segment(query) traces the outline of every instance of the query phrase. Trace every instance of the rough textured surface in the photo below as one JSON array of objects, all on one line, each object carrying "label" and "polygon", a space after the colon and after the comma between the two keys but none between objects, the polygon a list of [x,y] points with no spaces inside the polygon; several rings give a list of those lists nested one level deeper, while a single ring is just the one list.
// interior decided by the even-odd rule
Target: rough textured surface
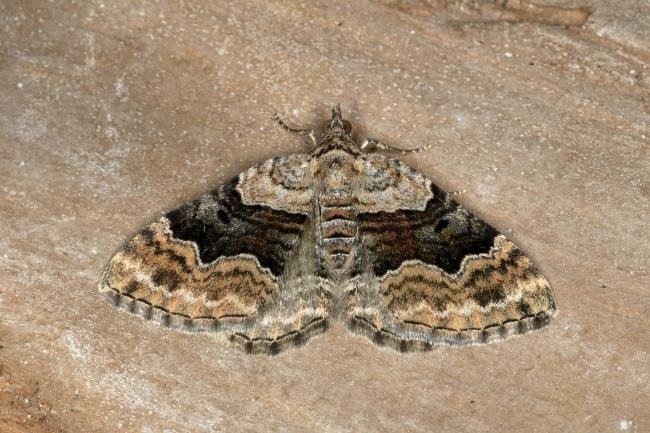
[{"label": "rough textured surface", "polygon": [[[650,30],[647,1],[587,1],[592,13],[583,27],[554,27],[512,12],[506,22],[480,2],[381,1],[348,3],[240,2],[219,5],[206,2],[68,2],[4,1],[0,3],[0,326],[0,432],[194,432],[227,431],[347,432],[366,431],[649,431],[648,255],[650,107]],[[211,338],[167,330],[111,308],[95,291],[102,269],[117,248],[149,221],[250,166],[279,153],[305,151],[306,145],[268,120],[275,109],[299,125],[318,126],[336,100],[341,102],[360,137],[371,133],[384,141],[405,146],[433,144],[426,153],[402,158],[447,190],[468,190],[459,201],[513,239],[537,262],[554,288],[561,312],[546,330],[498,344],[406,355],[380,349],[337,328],[307,346],[272,358],[246,356]]]}]

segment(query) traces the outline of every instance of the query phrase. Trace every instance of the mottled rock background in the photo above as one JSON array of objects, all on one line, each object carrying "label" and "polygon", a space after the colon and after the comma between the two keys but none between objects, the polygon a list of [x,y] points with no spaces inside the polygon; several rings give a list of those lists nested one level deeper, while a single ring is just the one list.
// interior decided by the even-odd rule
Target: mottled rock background
[{"label": "mottled rock background", "polygon": [[[572,432],[650,431],[649,247],[650,187],[650,5],[646,0],[553,2],[546,5],[589,6],[589,15],[582,9],[534,8],[523,2],[387,0],[348,2],[76,1],[0,0],[0,433],[35,432],[481,432],[485,431]],[[109,306],[96,292],[100,273],[115,250],[149,221],[254,164],[279,153],[309,151],[307,144],[268,120],[275,109],[295,125],[319,126],[337,100],[361,137],[368,135],[402,146],[433,144],[427,152],[402,158],[448,190],[466,190],[461,202],[511,237],[538,263],[555,289],[561,312],[551,326],[533,334],[492,345],[405,355],[377,347],[337,327],[303,347],[272,358],[245,356],[210,336],[192,336],[160,328]]]}]

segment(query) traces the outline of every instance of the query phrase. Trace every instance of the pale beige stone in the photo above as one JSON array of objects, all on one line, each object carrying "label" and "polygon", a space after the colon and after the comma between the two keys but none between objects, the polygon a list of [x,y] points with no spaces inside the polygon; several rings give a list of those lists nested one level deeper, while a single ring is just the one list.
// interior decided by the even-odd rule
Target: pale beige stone
[{"label": "pale beige stone", "polygon": [[[583,28],[500,22],[492,9],[485,24],[475,2],[410,1],[346,2],[129,2],[125,1],[49,2],[0,1],[0,422],[0,432],[318,432],[649,431],[650,364],[648,258],[650,111],[650,28],[645,1],[585,0],[593,12]],[[335,328],[301,348],[274,357],[248,356],[213,338],[168,330],[112,308],[95,290],[104,267],[117,248],[150,221],[242,171],[277,154],[309,151],[308,145],[274,125],[270,118],[275,110],[294,125],[316,127],[329,117],[330,104],[338,101],[360,137],[367,135],[404,147],[433,144],[427,152],[399,157],[447,190],[468,190],[457,199],[516,242],[539,266],[554,290],[561,312],[546,329],[496,344],[402,355]]]}]

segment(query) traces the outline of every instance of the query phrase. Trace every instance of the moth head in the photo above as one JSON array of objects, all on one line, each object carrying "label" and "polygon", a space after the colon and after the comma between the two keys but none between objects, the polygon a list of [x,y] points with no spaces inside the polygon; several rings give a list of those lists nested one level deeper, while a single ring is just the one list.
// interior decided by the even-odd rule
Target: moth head
[{"label": "moth head", "polygon": [[352,127],[349,121],[342,118],[341,113],[340,105],[338,103],[333,106],[332,111],[332,119],[326,122],[323,126],[323,132],[326,134],[350,134]]}]

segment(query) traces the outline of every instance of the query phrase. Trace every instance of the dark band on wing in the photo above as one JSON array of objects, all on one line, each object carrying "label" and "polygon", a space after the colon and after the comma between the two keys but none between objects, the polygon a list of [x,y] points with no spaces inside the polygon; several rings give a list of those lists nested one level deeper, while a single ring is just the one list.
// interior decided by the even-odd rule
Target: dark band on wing
[{"label": "dark band on wing", "polygon": [[307,216],[302,214],[294,214],[257,205],[244,205],[236,188],[238,177],[209,194],[166,214],[170,222],[170,227],[175,238],[196,243],[202,263],[209,263],[223,256],[235,256],[239,254],[250,254],[255,256],[263,267],[269,268],[274,275],[280,275],[287,260],[292,254],[293,248],[307,224]]},{"label": "dark band on wing", "polygon": [[429,200],[426,208],[422,211],[412,210],[401,210],[393,212],[364,213],[359,215],[359,230],[363,244],[373,259],[373,270],[375,275],[380,276],[391,270],[396,270],[405,260],[419,260],[427,264],[435,265],[448,273],[454,273],[458,271],[464,258],[468,255],[473,255],[488,252],[492,246],[498,232],[490,226],[465,211],[455,202],[442,200],[444,193],[432,184],[433,198]]}]

